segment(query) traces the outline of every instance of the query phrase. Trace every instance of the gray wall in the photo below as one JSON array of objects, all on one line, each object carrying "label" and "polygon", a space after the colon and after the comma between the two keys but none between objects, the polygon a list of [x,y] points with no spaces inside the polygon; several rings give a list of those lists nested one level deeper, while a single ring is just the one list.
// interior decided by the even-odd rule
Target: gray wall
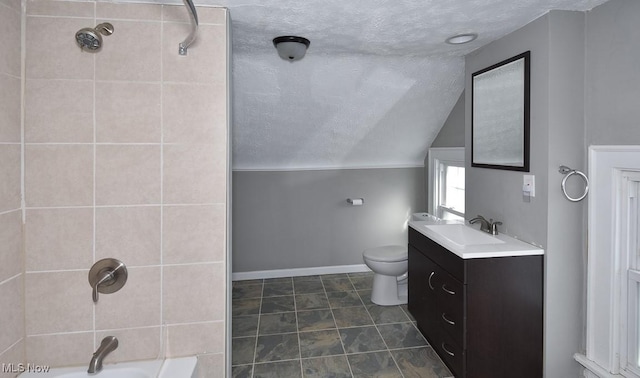
[{"label": "gray wall", "polygon": [[[292,171],[234,171],[233,176],[233,272],[362,264],[362,251],[367,248],[388,244],[406,244],[406,222],[412,212],[424,211],[425,193],[423,167],[411,168],[359,169]],[[365,198],[364,206],[352,206],[347,203],[346,198]]]},{"label": "gray wall", "polygon": [[503,221],[503,232],[545,247],[545,376],[550,378],[561,377],[579,377],[581,369],[571,356],[581,349],[583,316],[582,305],[583,282],[582,278],[583,256],[582,232],[583,204],[572,203],[563,198],[559,186],[562,177],[557,170],[561,163],[584,170],[584,131],[583,127],[584,69],[584,13],[553,11],[511,34],[467,56],[466,66],[467,120],[466,135],[467,145],[471,146],[471,73],[528,50],[531,51],[531,173],[536,177],[536,197],[526,204],[522,199],[523,173],[470,167],[470,149],[467,150],[466,206],[468,216],[479,214]]},{"label": "gray wall", "polygon": [[431,147],[465,147],[465,91],[463,90],[461,94],[442,127],[432,144]]},{"label": "gray wall", "polygon": [[500,220],[505,224],[501,227],[506,234],[519,235],[522,239],[546,246],[547,191],[543,189],[547,186],[548,134],[548,105],[549,83],[548,79],[549,41],[548,32],[549,16],[545,15],[513,33],[478,50],[466,57],[466,145],[471,147],[471,74],[479,70],[526,51],[531,50],[531,159],[530,163],[531,171],[536,177],[536,197],[529,203],[522,202],[522,190],[523,176],[521,172],[476,168],[470,168],[471,154],[470,147],[466,151],[466,213],[471,217],[480,214],[486,217]]},{"label": "gray wall", "polygon": [[586,44],[586,145],[640,145],[640,50],[638,44],[640,40],[640,2],[636,0],[612,0],[587,13]]},{"label": "gray wall", "polygon": [[583,370],[571,359],[571,354],[581,350],[583,345],[584,325],[584,269],[586,257],[583,228],[583,219],[587,201],[576,203],[568,201],[561,192],[560,184],[563,177],[558,171],[559,165],[566,165],[582,171],[586,170],[584,145],[584,13],[574,12],[551,12],[549,26],[549,90],[548,99],[549,109],[548,180],[547,184],[548,198],[547,240],[546,244],[545,289],[546,369],[547,377],[565,376],[570,377],[571,372]]}]

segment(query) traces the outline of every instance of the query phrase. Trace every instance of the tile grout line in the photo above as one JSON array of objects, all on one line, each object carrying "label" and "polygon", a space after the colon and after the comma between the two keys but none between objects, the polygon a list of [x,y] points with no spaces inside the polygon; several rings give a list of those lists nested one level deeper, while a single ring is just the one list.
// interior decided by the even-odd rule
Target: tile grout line
[{"label": "tile grout line", "polygon": [[[369,308],[365,305],[363,300],[357,290],[356,291],[356,292],[360,300],[364,306],[367,313],[371,319],[375,328],[383,342],[386,348],[386,352],[388,353],[401,376],[404,378],[404,375],[399,366],[396,360],[390,350],[388,345],[386,341],[380,332],[377,324],[371,315],[369,311]],[[351,277],[349,277],[349,279],[351,283],[355,290],[355,286],[351,281]]]},{"label": "tile grout line", "polygon": [[[160,92],[159,106],[160,110],[160,120],[159,124],[160,130],[160,192],[159,200],[160,224],[159,256],[160,268],[159,267],[160,275],[159,289],[160,301],[160,353],[162,358],[166,358],[169,351],[169,327],[166,323],[165,312],[164,308],[165,304],[164,298],[165,290],[165,261],[164,257],[165,253],[164,236],[165,227],[164,180],[164,118],[163,110],[165,105],[164,76],[164,59],[162,59],[164,51],[164,44],[161,42],[160,51],[160,79],[158,84]],[[160,38],[162,42],[165,37],[164,18],[164,5],[160,10]]]},{"label": "tile grout line", "polygon": [[[96,209],[97,199],[96,200],[97,192],[96,186],[97,180],[97,148],[96,144],[97,140],[97,105],[96,73],[97,67],[95,54],[92,58],[93,70],[93,76],[91,81],[92,85],[93,96],[92,113],[92,124],[93,138],[91,146],[93,158],[92,167],[92,202],[91,206],[93,227],[92,232],[92,266],[90,268],[96,263],[97,227],[97,213]],[[97,326],[97,307],[94,302],[92,307],[93,325],[93,345],[94,351],[97,344],[97,334],[96,330]],[[95,25],[97,15],[96,5],[94,2],[93,7],[93,20]]]},{"label": "tile grout line", "polygon": [[300,371],[301,377],[304,377],[304,373],[302,365],[301,344],[300,337],[298,317],[297,303],[295,297],[295,287],[293,277],[291,277],[290,280],[291,285],[292,289],[292,298],[294,305],[294,314],[296,321],[296,334],[298,342],[298,354],[299,358],[298,359],[300,366]]},{"label": "tile grout line", "polygon": [[[297,331],[297,317],[295,303],[295,297],[293,293],[293,277],[286,277],[289,278],[292,289],[292,295],[283,295],[268,297],[266,298],[283,297],[291,296],[294,303],[294,310],[293,312],[296,317],[296,332],[291,332],[279,333],[264,335],[263,336],[286,334],[291,334],[296,333],[298,340],[298,359],[287,359],[275,361],[271,361],[257,362],[255,359],[257,355],[257,342],[259,333],[260,325],[262,314],[262,304],[264,299],[266,280],[263,279],[263,283],[261,297],[261,302],[259,314],[258,328],[257,329],[256,344],[254,352],[254,361],[252,365],[252,376],[255,375],[255,366],[258,364],[263,364],[276,363],[286,361],[297,361],[301,364],[301,355],[299,335]],[[287,313],[291,313],[293,311],[285,311],[283,312],[268,313],[265,315],[274,315]],[[301,375],[302,373],[302,366],[301,368]]]},{"label": "tile grout line", "polygon": [[[408,310],[408,307],[406,311],[402,306],[399,306],[400,308],[405,314],[409,319],[411,323],[418,333],[423,338],[426,343],[425,347],[431,348],[435,352],[434,348],[424,336],[421,331],[417,328],[417,322],[411,319],[413,318],[413,317]],[[437,360],[450,372],[448,367],[444,363],[440,357],[436,353]],[[415,349],[423,347],[421,346],[414,346],[416,347],[402,348],[398,348],[395,350],[400,349]],[[444,378],[455,378],[452,376],[447,376]]]},{"label": "tile grout line", "polygon": [[327,302],[335,324],[336,325],[336,329],[340,338],[340,341],[343,349],[344,355],[345,360],[347,361],[347,365],[352,378],[354,377],[353,370],[347,354],[346,348],[343,341],[342,336],[338,327],[333,310],[333,307],[330,302],[328,296],[325,285],[324,284],[324,280],[322,280],[322,276],[320,276],[320,280],[323,287],[324,292],[326,299],[327,297]]},{"label": "tile grout line", "polygon": [[253,355],[251,367],[251,377],[253,378],[255,373],[256,358],[257,354],[257,349],[259,336],[260,322],[262,314],[262,306],[264,291],[264,279],[260,280],[262,281],[261,286],[260,304],[258,308],[258,317],[256,329],[256,339],[254,345],[253,351]]}]

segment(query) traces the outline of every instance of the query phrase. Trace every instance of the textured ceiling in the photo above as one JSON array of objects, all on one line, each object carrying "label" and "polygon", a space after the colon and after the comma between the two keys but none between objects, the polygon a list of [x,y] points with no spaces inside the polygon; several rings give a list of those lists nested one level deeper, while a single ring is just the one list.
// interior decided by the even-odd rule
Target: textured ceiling
[{"label": "textured ceiling", "polygon": [[414,58],[352,55],[314,56],[310,52],[302,61],[292,63],[272,58],[271,54],[239,54],[234,57],[233,154],[234,168],[268,169],[273,168],[288,169],[311,168],[414,165],[423,163],[428,142],[434,139],[463,88],[463,59]]},{"label": "textured ceiling", "polygon": [[[552,9],[589,10],[607,0],[300,0],[196,0],[196,4],[219,5],[229,7],[232,20],[233,72],[233,153],[234,169],[306,169],[421,165],[427,150],[463,89],[464,55],[521,27]],[[281,35],[299,35],[311,40],[306,58],[293,64],[280,59],[272,45],[271,39]],[[470,44],[458,46],[447,45],[443,41],[454,34],[476,32],[480,37]]]}]

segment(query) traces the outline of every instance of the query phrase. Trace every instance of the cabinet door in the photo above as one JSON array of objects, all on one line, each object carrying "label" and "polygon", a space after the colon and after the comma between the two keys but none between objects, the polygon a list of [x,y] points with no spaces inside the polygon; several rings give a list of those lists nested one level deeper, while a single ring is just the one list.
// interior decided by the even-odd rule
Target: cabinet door
[{"label": "cabinet door", "polygon": [[434,320],[437,312],[436,303],[436,294],[435,290],[437,283],[435,282],[436,272],[439,268],[438,266],[411,245],[409,245],[408,254],[408,306],[409,310],[416,320],[420,329],[428,339],[432,339],[431,331],[437,323]]}]

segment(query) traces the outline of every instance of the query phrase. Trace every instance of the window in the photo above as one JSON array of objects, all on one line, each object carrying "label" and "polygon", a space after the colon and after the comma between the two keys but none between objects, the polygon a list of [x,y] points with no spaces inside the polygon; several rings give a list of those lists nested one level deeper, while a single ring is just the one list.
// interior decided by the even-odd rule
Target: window
[{"label": "window", "polygon": [[445,219],[464,219],[465,207],[465,177],[464,148],[433,148],[429,150],[428,168],[429,172],[428,188],[429,196],[429,212],[438,217]]}]

